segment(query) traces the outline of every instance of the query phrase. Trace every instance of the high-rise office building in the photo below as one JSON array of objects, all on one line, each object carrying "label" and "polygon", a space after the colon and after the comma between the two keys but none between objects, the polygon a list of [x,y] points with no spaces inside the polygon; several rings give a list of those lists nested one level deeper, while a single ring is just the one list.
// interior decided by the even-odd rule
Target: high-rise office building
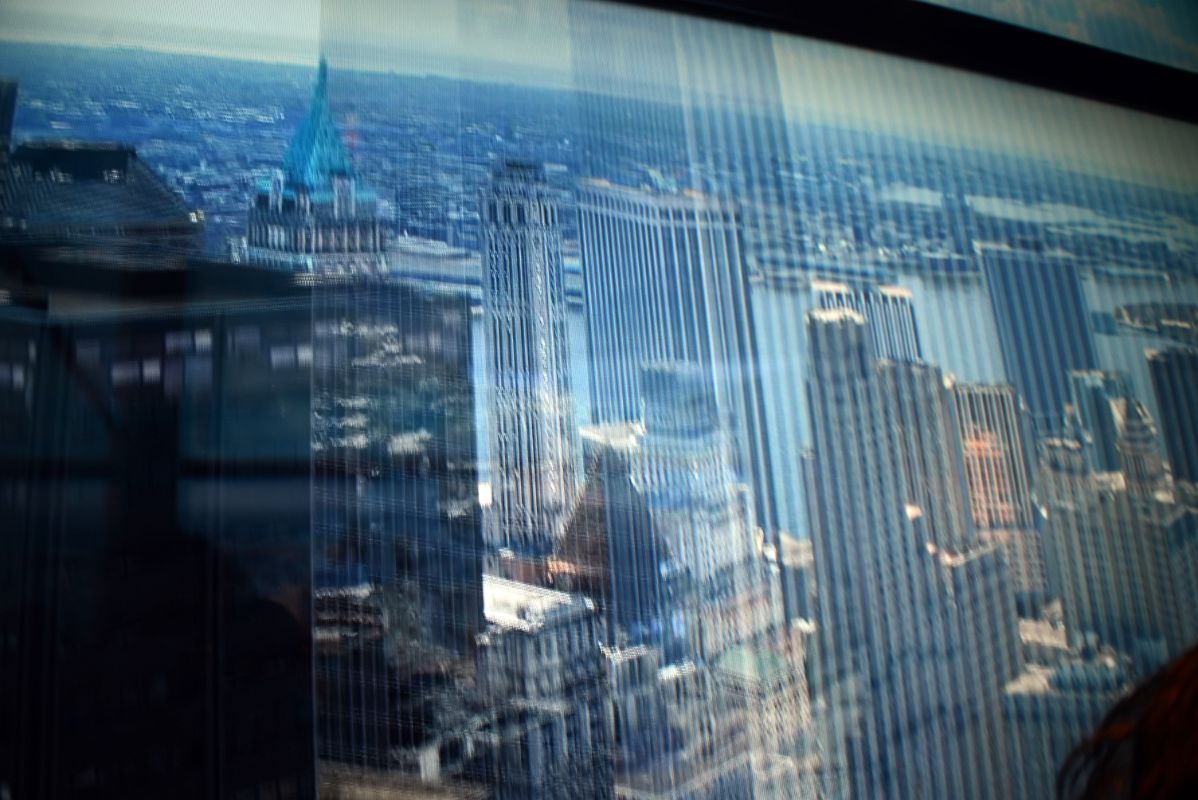
[{"label": "high-rise office building", "polygon": [[640,370],[647,362],[688,362],[700,368],[714,391],[718,423],[732,441],[735,470],[752,488],[756,523],[771,531],[775,515],[754,329],[747,266],[744,259],[740,211],[735,205],[693,192],[662,192],[616,186],[593,179],[580,186],[578,204],[592,392],[592,420],[598,423],[640,419],[644,394]]},{"label": "high-rise office building", "polygon": [[359,179],[331,113],[327,91],[328,67],[322,58],[307,115],[288,146],[282,170],[257,185],[248,214],[244,240],[231,248],[232,259],[289,271],[349,275],[380,275],[385,272],[384,235],[376,194]]},{"label": "high-rise office building", "polygon": [[1116,449],[1119,456],[1119,466],[1123,474],[1127,490],[1131,496],[1140,500],[1150,502],[1158,491],[1166,487],[1166,477],[1164,464],[1158,445],[1157,431],[1146,406],[1140,401],[1128,398],[1112,404],[1117,415],[1117,428],[1120,432],[1116,442]]},{"label": "high-rise office building", "polygon": [[487,575],[483,578],[487,631],[480,637],[479,676],[482,692],[493,719],[494,750],[489,758],[496,800],[532,800],[569,797],[584,800],[605,800],[613,795],[608,696],[604,659],[600,649],[600,623],[591,599]]},{"label": "high-rise office building", "polygon": [[[71,775],[64,797],[144,793],[211,798],[261,790],[312,798],[316,780],[330,796],[366,781],[404,789],[422,783],[418,754],[446,738],[472,702],[467,691],[483,610],[468,300],[391,285],[298,287],[277,271],[207,261],[116,272],[87,261],[89,246],[45,267],[113,302],[109,315],[10,308],[3,316],[0,448],[10,457],[41,458],[52,448],[64,469],[57,478],[17,486],[0,479],[0,491],[19,531],[56,530],[55,537],[1,537],[5,564],[25,564],[26,581],[6,581],[5,606],[16,591],[43,633],[53,632],[54,666],[21,692],[44,707],[39,716],[21,710],[23,701],[0,690],[0,751],[20,755],[24,742],[58,739],[53,759],[25,759],[21,770],[4,770],[22,797]],[[50,641],[40,633],[17,644],[16,662],[31,665]],[[69,582],[73,589],[51,607],[36,601],[36,592]],[[487,775],[476,768],[455,775],[444,772],[480,787]],[[123,697],[80,686],[132,687]],[[87,381],[89,393],[66,391],[77,379]],[[66,441],[35,432],[74,430]]]},{"label": "high-rise office building", "polygon": [[[869,332],[863,316],[846,308],[809,311],[807,322],[811,369],[808,389],[814,442],[813,531],[813,540],[820,607],[824,626],[837,637],[834,650],[836,668],[848,668],[853,663],[852,652],[877,646],[900,634],[896,629],[913,623],[910,618],[883,624],[878,611],[891,608],[898,614],[925,605],[929,599],[928,569],[917,555],[921,550],[905,507],[905,472],[896,428],[887,424],[885,398],[879,385]],[[883,563],[891,574],[884,579],[876,572]]]},{"label": "high-rise office building", "polygon": [[[920,689],[931,674],[944,677],[949,641],[935,585],[935,561],[919,540],[914,522],[919,510],[905,506],[905,473],[896,429],[887,423],[885,396],[879,384],[871,339],[864,317],[849,309],[821,309],[807,313],[811,366],[808,390],[814,445],[811,511],[821,634],[820,688],[830,710],[824,720],[830,763],[842,765],[854,794],[876,797],[961,794],[962,768],[943,732],[954,726],[942,716],[951,704],[938,680],[936,693]],[[834,701],[838,688],[862,685],[855,701],[843,706]],[[891,714],[892,703],[904,694],[903,715]]]},{"label": "high-rise office building", "polygon": [[1126,659],[1109,650],[1099,651],[1087,646],[1066,661],[1054,666],[1030,665],[1004,688],[1005,733],[1009,744],[1013,796],[1035,800],[1051,800],[1057,797],[1056,782],[1058,769],[1070,752],[1091,733],[1118,699],[1132,689],[1134,679]]},{"label": "high-rise office building", "polygon": [[[865,317],[850,309],[819,309],[806,316],[811,363],[809,391],[815,449],[809,489],[820,628],[819,717],[832,770],[844,773],[854,795],[877,797],[930,795],[1005,797],[1001,752],[990,746],[988,729],[1000,719],[999,688],[1020,666],[1014,597],[1006,564],[995,547],[960,541],[943,549],[932,543],[929,522],[937,517],[910,503],[905,452],[914,448],[936,453],[941,428],[921,432],[892,420],[904,414],[892,405],[910,401],[894,388],[904,377],[947,392],[936,371],[917,365],[914,375],[887,374],[897,365],[876,361]],[[926,503],[952,501],[928,492]]]},{"label": "high-rise office building", "polygon": [[490,421],[489,427],[494,529],[488,529],[495,546],[509,548],[521,554],[544,555],[550,551],[575,497],[577,439],[569,375],[560,211],[541,167],[510,161],[498,170],[481,200],[483,235],[483,292]]},{"label": "high-rise office building", "polygon": [[[314,294],[315,323],[310,352],[296,352],[294,360],[311,370],[312,421],[312,561],[318,753],[327,762],[420,781],[429,774],[427,750],[458,737],[476,665],[476,638],[483,629],[483,547],[477,493],[469,300],[465,296],[432,294],[375,281],[346,287],[320,286]],[[440,762],[434,774],[484,781],[475,768]],[[270,354],[279,364],[292,363],[292,353],[283,349]],[[258,332],[246,330],[239,334],[250,342]]]},{"label": "high-rise office building", "polygon": [[971,687],[965,692],[945,690],[945,699],[956,708],[959,715],[958,743],[969,765],[962,775],[966,790],[963,796],[1003,798],[1012,796],[1008,770],[1012,755],[1003,736],[1003,688],[1020,674],[1024,662],[1020,639],[1014,585],[1003,549],[996,543],[980,542],[959,553],[943,552],[939,554],[939,567],[952,623],[951,634],[954,644],[947,672],[953,685]]},{"label": "high-rise office building", "polygon": [[1120,433],[1112,404],[1132,396],[1133,392],[1129,378],[1124,373],[1096,370],[1075,370],[1069,372],[1070,392],[1070,404],[1085,432],[1092,467],[1098,471],[1118,471],[1121,467],[1119,453],[1117,445]]},{"label": "high-rise office building", "polygon": [[1030,438],[1025,408],[1012,385],[956,384],[956,393],[969,492],[974,522],[979,529],[996,528],[1034,528],[1032,497]]},{"label": "high-rise office building", "polygon": [[[64,285],[38,291],[45,305],[0,307],[0,451],[9,463],[56,462],[54,472],[0,477],[0,503],[5,521],[0,539],[0,624],[9,636],[0,660],[0,761],[6,791],[17,797],[167,796],[206,799],[269,786],[301,798],[313,798],[314,736],[310,614],[309,386],[307,369],[296,364],[271,366],[270,350],[310,344],[311,307],[308,296],[275,282],[245,285],[217,265],[187,269],[187,288],[209,302],[190,304],[164,287],[164,269],[114,272],[88,260],[94,246],[57,261],[5,252],[0,265],[19,263],[59,275]],[[58,303],[82,284],[117,311],[99,316]],[[250,325],[269,332],[256,346],[234,354],[228,346],[235,330]]]},{"label": "high-rise office building", "polygon": [[979,255],[997,325],[1006,373],[1027,404],[1037,436],[1062,432],[1064,408],[1070,397],[1069,371],[1074,370],[1094,370],[1097,366],[1097,356],[1089,317],[1076,262],[1069,254],[1024,251],[998,245],[979,245]]},{"label": "high-rise office building", "polygon": [[732,452],[725,432],[719,426],[714,393],[705,371],[688,363],[661,363],[644,366],[640,379],[644,400],[644,434],[636,478],[645,496],[655,529],[692,586],[683,603],[692,646],[702,658],[711,658],[775,624],[773,602],[749,523],[751,513],[744,487],[738,486],[732,467]]},{"label": "high-rise office building", "polygon": [[1154,460],[1155,437],[1147,427],[1143,405],[1133,402],[1138,410],[1121,441],[1126,471],[1118,473],[1091,473],[1081,445],[1076,441],[1051,438],[1042,443],[1041,487],[1047,512],[1044,540],[1049,577],[1060,595],[1066,628],[1075,639],[1091,636],[1134,657],[1137,674],[1144,674],[1191,645],[1197,622],[1191,617],[1193,605],[1182,598],[1197,567],[1193,542],[1195,519],[1193,510],[1175,501],[1170,493],[1156,491],[1164,485],[1158,454]]},{"label": "high-rise office building", "polygon": [[1198,407],[1198,348],[1176,347],[1150,351],[1147,355],[1149,371],[1160,417],[1160,425],[1172,474],[1175,480],[1198,484],[1198,423],[1193,410]]},{"label": "high-rise office building", "polygon": [[923,359],[914,313],[911,290],[896,286],[865,284],[853,285],[828,281],[812,281],[811,288],[819,308],[847,308],[859,313],[866,319],[876,358],[902,362],[915,362]]},{"label": "high-rise office building", "polygon": [[939,547],[957,550],[967,548],[976,538],[953,383],[936,367],[914,362],[879,361],[878,376],[887,414],[897,427],[902,460],[907,479],[905,501],[922,509],[927,537]]}]

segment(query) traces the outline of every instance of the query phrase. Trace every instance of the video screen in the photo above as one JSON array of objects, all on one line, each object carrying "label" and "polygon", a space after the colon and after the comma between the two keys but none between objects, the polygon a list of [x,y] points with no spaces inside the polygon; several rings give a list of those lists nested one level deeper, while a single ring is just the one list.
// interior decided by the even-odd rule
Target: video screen
[{"label": "video screen", "polygon": [[[237,798],[1053,798],[1123,774],[1134,735],[1099,753],[1086,747],[1164,700],[1193,709],[1193,687],[1173,683],[1198,640],[1198,127],[883,53],[664,11],[590,0],[209,3],[14,1],[0,11],[0,764],[0,798]],[[1161,746],[1159,758],[1183,771],[1187,758]],[[1193,742],[1182,721],[1167,742]]]}]

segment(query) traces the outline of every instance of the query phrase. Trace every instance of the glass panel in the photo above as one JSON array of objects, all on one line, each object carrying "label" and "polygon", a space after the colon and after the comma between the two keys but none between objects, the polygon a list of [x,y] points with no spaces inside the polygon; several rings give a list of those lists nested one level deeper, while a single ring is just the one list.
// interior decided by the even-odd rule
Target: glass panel
[{"label": "glass panel", "polygon": [[21,0],[2,10],[0,112],[0,797],[826,798],[1051,798],[1064,760],[1139,684],[1198,643],[1198,134],[1193,126],[853,48],[619,4],[576,0],[218,4],[200,17],[176,1],[90,9]]}]

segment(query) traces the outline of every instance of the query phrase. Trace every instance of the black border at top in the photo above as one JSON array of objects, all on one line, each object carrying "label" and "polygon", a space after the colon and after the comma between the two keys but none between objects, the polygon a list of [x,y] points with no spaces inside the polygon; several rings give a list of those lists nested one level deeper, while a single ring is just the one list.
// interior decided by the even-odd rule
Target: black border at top
[{"label": "black border at top", "polygon": [[1198,74],[980,16],[915,0],[660,0],[618,0],[627,3],[724,20],[832,41],[965,70],[1198,124]]}]

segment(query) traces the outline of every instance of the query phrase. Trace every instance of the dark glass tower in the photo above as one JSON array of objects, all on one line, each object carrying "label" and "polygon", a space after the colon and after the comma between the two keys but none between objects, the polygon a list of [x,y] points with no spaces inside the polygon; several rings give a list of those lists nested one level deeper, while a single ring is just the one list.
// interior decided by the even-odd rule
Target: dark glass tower
[{"label": "dark glass tower", "polygon": [[1097,368],[1097,356],[1089,317],[1076,262],[1070,256],[1017,250],[995,246],[982,248],[980,257],[998,329],[1004,365],[1008,376],[1028,405],[1036,435],[1049,435],[1063,430],[1064,409],[1070,398],[1069,371]]},{"label": "dark glass tower", "polygon": [[1177,347],[1149,352],[1147,356],[1150,374],[1159,409],[1161,430],[1174,479],[1198,484],[1198,417],[1194,414],[1198,406],[1198,349]]}]

